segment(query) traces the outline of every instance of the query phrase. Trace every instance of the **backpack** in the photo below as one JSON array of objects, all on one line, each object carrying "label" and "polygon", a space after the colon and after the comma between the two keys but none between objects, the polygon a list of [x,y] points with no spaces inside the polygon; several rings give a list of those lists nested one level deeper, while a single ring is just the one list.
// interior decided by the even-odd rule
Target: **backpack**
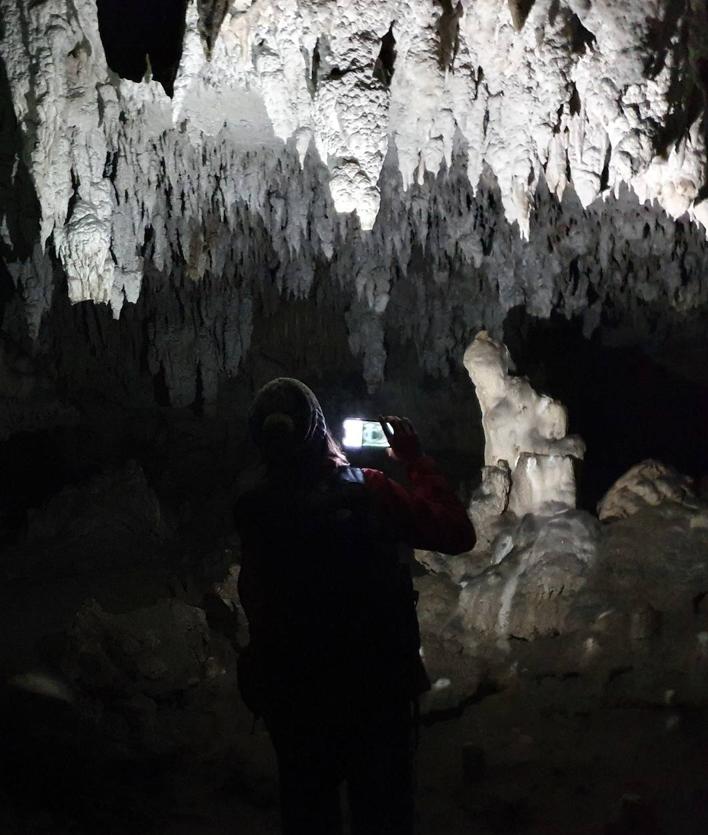
[{"label": "backpack", "polygon": [[237,523],[244,539],[244,554],[240,584],[257,588],[258,607],[243,598],[251,629],[251,644],[239,655],[239,686],[245,702],[256,715],[265,715],[298,702],[352,700],[362,702],[404,697],[414,699],[430,686],[420,656],[420,636],[416,611],[417,598],[410,572],[410,549],[402,548],[386,515],[365,483],[363,470],[344,466],[309,490],[293,489],[286,485],[267,483],[245,495],[236,507]]}]

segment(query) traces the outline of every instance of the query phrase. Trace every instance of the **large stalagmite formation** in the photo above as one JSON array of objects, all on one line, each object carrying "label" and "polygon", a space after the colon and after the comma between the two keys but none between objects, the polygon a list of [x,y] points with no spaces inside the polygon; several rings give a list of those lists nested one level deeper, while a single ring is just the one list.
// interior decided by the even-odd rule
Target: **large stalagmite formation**
[{"label": "large stalagmite formation", "polygon": [[481,331],[465,351],[464,362],[479,398],[485,442],[482,484],[473,495],[469,509],[478,537],[473,554],[437,560],[423,553],[418,557],[432,569],[449,575],[460,587],[457,614],[459,623],[470,632],[528,637],[538,634],[559,633],[567,629],[567,615],[596,560],[599,535],[598,522],[585,511],[577,510],[574,465],[584,457],[585,445],[580,437],[567,434],[568,414],[562,403],[537,393],[526,378],[508,374],[512,361],[508,348]]},{"label": "large stalagmite formation", "polygon": [[[2,249],[21,294],[30,336],[37,336],[58,275],[65,275],[70,300],[109,303],[117,317],[125,302],[135,303],[148,272],[165,277],[170,297],[150,339],[151,366],[164,369],[173,403],[191,402],[198,367],[209,398],[218,373],[235,373],[250,342],[253,300],[267,275],[285,296],[307,296],[322,266],[333,285],[351,294],[346,324],[370,386],[384,377],[384,330],[393,321],[415,340],[425,368],[438,373],[480,325],[496,329],[509,308],[523,303],[532,315],[583,314],[589,332],[599,321],[604,303],[632,310],[659,303],[682,312],[706,303],[705,98],[707,12],[703,3],[654,0],[540,0],[522,3],[511,0],[327,0],[186,1],[181,57],[173,72],[146,67],[144,81],[121,79],[105,58],[121,50],[110,24],[122,7],[93,0],[1,0],[2,92],[10,101],[2,142],[14,149],[1,160]],[[184,313],[186,286],[201,281],[205,289],[192,314]],[[180,357],[175,330],[192,332],[190,357]],[[397,284],[407,279],[411,285],[397,297]]]},{"label": "large stalagmite formation", "polygon": [[619,699],[646,706],[675,698],[676,692],[666,682],[678,683],[681,702],[702,704],[706,678],[704,587],[708,576],[706,503],[694,492],[692,480],[656,461],[648,460],[632,468],[613,485],[598,506],[599,520],[587,511],[576,509],[572,461],[583,456],[586,448],[579,437],[566,435],[568,416],[564,405],[536,392],[526,378],[510,375],[511,357],[507,347],[482,331],[468,347],[464,360],[479,399],[485,438],[485,465],[481,485],[472,496],[469,509],[478,537],[474,552],[450,558],[423,551],[416,555],[429,571],[418,582],[424,649],[434,675],[441,676],[424,702],[429,710],[448,710],[463,703],[495,666],[503,687],[514,686],[538,664],[534,687],[546,676],[581,677],[585,698],[596,681],[610,699],[620,657],[627,672],[638,671],[627,690],[620,688]]},{"label": "large stalagmite formation", "polygon": [[509,375],[511,358],[507,347],[491,339],[486,332],[480,332],[464,354],[464,364],[475,386],[481,409],[485,441],[485,471],[502,466],[510,474],[509,507],[519,518],[527,513],[541,513],[551,508],[574,508],[576,499],[574,463],[583,459],[585,449],[581,438],[567,434],[568,412],[562,404],[545,395],[539,395],[525,378]]}]

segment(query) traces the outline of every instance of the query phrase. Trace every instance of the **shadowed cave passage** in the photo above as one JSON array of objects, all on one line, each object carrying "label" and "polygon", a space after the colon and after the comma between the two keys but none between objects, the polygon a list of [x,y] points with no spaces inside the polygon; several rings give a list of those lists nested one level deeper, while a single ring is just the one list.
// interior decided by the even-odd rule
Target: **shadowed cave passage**
[{"label": "shadowed cave passage", "polygon": [[708,438],[706,434],[706,417],[708,413],[708,377],[705,372],[708,349],[704,319],[698,318],[689,322],[655,344],[622,344],[598,331],[589,339],[583,336],[581,323],[555,317],[545,321],[527,316],[522,308],[509,312],[504,327],[505,340],[516,359],[517,372],[528,376],[536,388],[558,399],[569,407],[570,429],[585,439],[589,450],[579,483],[579,503],[590,510],[596,504],[612,482],[639,460],[655,457],[700,481],[708,471]]}]

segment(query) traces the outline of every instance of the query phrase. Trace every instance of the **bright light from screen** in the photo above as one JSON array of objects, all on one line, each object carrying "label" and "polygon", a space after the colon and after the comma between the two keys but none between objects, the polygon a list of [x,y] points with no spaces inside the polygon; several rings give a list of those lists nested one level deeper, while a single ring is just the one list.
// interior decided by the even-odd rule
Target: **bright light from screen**
[{"label": "bright light from screen", "polygon": [[[389,445],[386,435],[379,421],[350,418],[343,421],[344,435],[343,446],[354,449],[367,448],[387,448]],[[392,431],[390,425],[388,431]]]},{"label": "bright light from screen", "polygon": [[343,422],[344,433],[343,442],[343,446],[351,448],[361,448],[363,443],[363,420],[359,419],[348,419]]}]

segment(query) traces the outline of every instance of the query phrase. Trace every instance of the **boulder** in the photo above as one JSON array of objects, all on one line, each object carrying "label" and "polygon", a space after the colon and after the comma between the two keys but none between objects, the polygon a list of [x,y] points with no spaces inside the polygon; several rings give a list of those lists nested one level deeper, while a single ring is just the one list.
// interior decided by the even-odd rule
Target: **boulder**
[{"label": "boulder", "polygon": [[598,516],[602,521],[627,518],[648,506],[656,506],[666,501],[670,501],[691,506],[695,504],[695,496],[693,492],[691,479],[672,468],[652,459],[648,459],[634,466],[614,484],[598,504]]},{"label": "boulder", "polygon": [[248,712],[239,697],[237,688],[235,654],[229,642],[209,629],[205,611],[176,599],[163,599],[155,605],[120,613],[106,612],[96,601],[87,601],[81,608],[68,632],[62,669],[77,696],[77,709],[91,720],[114,754],[140,756],[184,754],[188,756],[210,756],[233,747],[249,725]]},{"label": "boulder", "polygon": [[33,553],[51,550],[54,562],[64,566],[71,564],[78,568],[92,569],[125,564],[155,553],[156,547],[169,536],[170,531],[164,520],[159,500],[149,485],[142,469],[135,461],[128,461],[122,469],[99,475],[81,484],[68,486],[48,501],[46,505],[29,513],[27,535],[27,544]]},{"label": "boulder", "polygon": [[160,601],[157,605],[118,614],[107,612],[95,601],[88,601],[78,612],[69,632],[68,670],[74,682],[85,690],[103,693],[112,697],[129,697],[139,694],[153,698],[164,698],[186,690],[198,683],[205,675],[210,637],[204,610],[173,599]]}]

